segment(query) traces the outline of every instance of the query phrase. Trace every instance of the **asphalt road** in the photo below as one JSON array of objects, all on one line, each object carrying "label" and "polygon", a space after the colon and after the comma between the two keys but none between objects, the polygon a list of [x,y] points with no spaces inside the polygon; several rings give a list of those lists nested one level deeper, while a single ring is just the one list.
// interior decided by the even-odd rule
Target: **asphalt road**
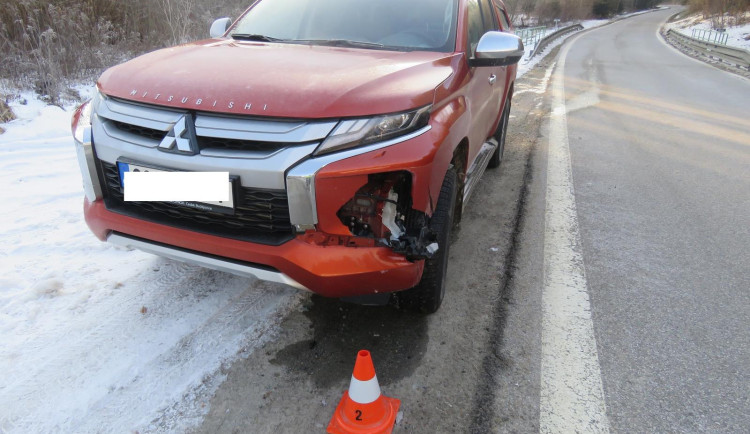
[{"label": "asphalt road", "polygon": [[645,14],[572,39],[564,70],[568,138],[583,254],[609,422],[615,432],[748,432],[750,417],[750,82],[689,58],[664,45],[655,34],[658,24],[673,14],[674,10]]},{"label": "asphalt road", "polygon": [[[516,255],[532,168],[533,155],[544,119],[546,61],[517,84],[504,160],[499,170],[488,170],[473,194],[458,231],[452,237],[446,298],[439,312],[428,316],[411,314],[391,305],[378,308],[357,306],[319,297],[308,297],[301,312],[291,313],[281,324],[279,337],[225,370],[227,378],[210,402],[210,412],[196,433],[293,433],[324,432],[350,379],[357,350],[370,349],[383,394],[401,399],[400,415],[395,432],[435,433],[486,432],[496,426],[535,427],[538,423],[539,299],[523,296],[516,301],[512,293],[512,264]],[[506,329],[518,330],[506,354],[502,348]]]},{"label": "asphalt road", "polygon": [[348,382],[357,349],[371,349],[383,393],[403,401],[395,432],[436,433],[471,432],[746,432],[750,422],[750,153],[750,82],[683,56],[661,42],[655,30],[674,10],[645,14],[575,36],[517,83],[505,159],[500,170],[488,170],[473,196],[451,248],[449,287],[442,309],[432,316],[411,315],[393,306],[372,309],[314,297],[282,321],[280,337],[225,369],[226,380],[211,401],[208,415],[196,433],[270,433],[323,432]]}]

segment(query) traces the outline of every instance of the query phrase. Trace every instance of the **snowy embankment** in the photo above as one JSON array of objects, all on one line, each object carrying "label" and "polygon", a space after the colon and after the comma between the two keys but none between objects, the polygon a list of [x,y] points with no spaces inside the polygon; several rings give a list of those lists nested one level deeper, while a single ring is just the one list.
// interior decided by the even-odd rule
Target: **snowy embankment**
[{"label": "snowy embankment", "polygon": [[[525,53],[519,64],[517,72],[517,77],[521,77],[530,70],[542,59],[556,47],[562,44],[568,38],[578,34],[574,32],[562,36],[556,39],[548,45],[542,51],[532,58],[530,57],[534,50],[536,44],[528,44],[524,46]],[[577,24],[581,24],[584,30],[601,26],[626,18],[662,9],[670,9],[666,6],[657,7],[659,8],[633,12],[616,16],[611,19],[600,19],[586,20],[578,22],[572,22],[561,24],[560,28],[571,25]],[[556,28],[548,28],[546,34],[548,35],[556,31]]]},{"label": "snowy embankment", "polygon": [[[517,72],[517,77],[521,77],[535,66],[543,58],[556,47],[560,45],[567,38],[576,34],[577,33],[571,33],[558,38],[546,47],[542,52],[538,53],[535,57],[531,58],[530,57],[534,50],[536,44],[526,44],[524,47],[525,53],[519,64]],[[599,20],[586,20],[579,23],[586,29],[600,26],[608,23],[612,20],[606,19]],[[546,34],[550,34],[556,31],[556,28],[547,29]],[[576,24],[574,23],[570,23],[569,25]]]},{"label": "snowy embankment", "polygon": [[[734,21],[732,17],[727,17],[725,23],[725,29],[721,32],[727,35],[726,45],[750,51],[750,12],[747,12],[745,17],[746,23],[741,25],[735,26],[729,25]],[[683,19],[667,24],[667,27],[674,29],[687,36],[693,36],[693,30],[710,30],[717,31],[713,26],[712,18],[704,19],[702,14],[698,13],[689,16]]]},{"label": "snowy embankment", "polygon": [[276,323],[299,302],[298,291],[277,285],[272,285],[158,258],[138,251],[130,251],[101,243],[90,233],[83,220],[81,180],[69,126],[73,106],[64,110],[25,96],[27,104],[13,103],[12,107],[19,119],[1,126],[8,131],[0,135],[1,232],[0,257],[0,433],[77,432],[184,431],[208,410],[207,399],[223,379],[219,372],[221,365],[248,353],[273,335]]}]

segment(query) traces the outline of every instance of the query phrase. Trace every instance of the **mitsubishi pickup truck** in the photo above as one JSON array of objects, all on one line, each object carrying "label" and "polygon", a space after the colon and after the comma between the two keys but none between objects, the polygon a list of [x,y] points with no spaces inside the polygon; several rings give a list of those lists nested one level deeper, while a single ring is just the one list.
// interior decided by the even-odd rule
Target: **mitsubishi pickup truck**
[{"label": "mitsubishi pickup truck", "polygon": [[[517,65],[523,54],[523,43],[514,35],[503,2],[493,0],[257,0],[233,23],[228,17],[213,22],[209,39],[152,52],[106,70],[97,81],[97,95],[74,112],[72,130],[83,179],[85,221],[96,236],[104,241],[227,272],[280,283],[320,294],[369,304],[382,303],[395,293],[400,304],[428,314],[439,309],[445,293],[450,233],[486,168],[501,165]],[[125,201],[124,175],[138,171],[197,172],[226,172],[229,201]]]}]

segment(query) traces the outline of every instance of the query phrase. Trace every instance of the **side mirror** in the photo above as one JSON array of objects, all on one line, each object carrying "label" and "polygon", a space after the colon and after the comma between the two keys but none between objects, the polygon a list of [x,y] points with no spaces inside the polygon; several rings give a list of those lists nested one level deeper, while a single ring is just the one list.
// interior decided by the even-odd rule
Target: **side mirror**
[{"label": "side mirror", "polygon": [[218,38],[223,36],[231,25],[233,21],[229,18],[225,17],[226,18],[221,18],[214,21],[210,28],[210,38]]},{"label": "side mirror", "polygon": [[524,54],[524,48],[522,40],[517,36],[512,34],[494,31],[491,31],[484,34],[479,41],[475,54],[475,58],[469,60],[469,65],[473,67],[478,66],[504,66],[517,64]]}]

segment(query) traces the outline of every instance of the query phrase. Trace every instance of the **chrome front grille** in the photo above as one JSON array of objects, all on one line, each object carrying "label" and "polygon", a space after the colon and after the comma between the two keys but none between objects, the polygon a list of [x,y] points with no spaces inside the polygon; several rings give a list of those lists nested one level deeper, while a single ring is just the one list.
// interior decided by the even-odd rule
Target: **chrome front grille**
[{"label": "chrome front grille", "polygon": [[[213,150],[230,150],[240,152],[234,154],[232,158],[259,158],[289,147],[319,142],[329,134],[337,122],[333,121],[300,121],[256,118],[214,114],[203,112],[195,112],[195,129],[201,151],[208,151],[209,156]],[[156,147],[174,125],[188,111],[140,104],[113,98],[102,99],[97,108],[97,114],[107,132],[111,137],[145,147]]]},{"label": "chrome front grille", "polygon": [[289,240],[293,237],[292,227],[290,221],[288,201],[285,191],[257,189],[244,187],[239,188],[234,214],[226,214],[190,208],[167,202],[125,202],[117,166],[104,162],[99,162],[103,178],[103,186],[105,205],[108,210],[133,217],[178,228],[229,238],[265,244],[277,245]]},{"label": "chrome front grille", "polygon": [[[286,188],[286,172],[307,159],[337,124],[336,120],[310,121],[234,116],[174,109],[131,102],[113,98],[101,97],[96,99],[92,121],[93,145],[101,180],[105,206],[111,211],[147,221],[222,237],[273,245],[278,245],[293,238],[294,233],[290,218],[290,206]],[[227,172],[234,177],[236,194],[234,213],[230,214],[201,210],[166,202],[125,202],[121,189],[117,165],[119,160],[167,170],[184,171]],[[171,148],[158,148],[166,135],[172,131],[181,119],[193,123],[198,153],[174,153]]]}]

